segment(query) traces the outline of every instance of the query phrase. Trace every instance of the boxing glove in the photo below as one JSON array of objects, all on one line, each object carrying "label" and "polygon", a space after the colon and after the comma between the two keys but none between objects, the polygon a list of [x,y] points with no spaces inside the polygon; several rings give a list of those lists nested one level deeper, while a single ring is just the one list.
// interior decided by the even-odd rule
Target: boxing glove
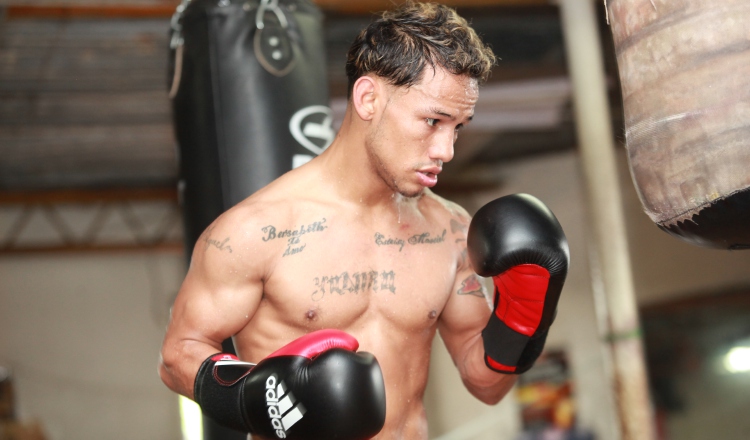
[{"label": "boxing glove", "polygon": [[240,361],[234,355],[220,354],[209,357],[201,366],[195,380],[194,391],[195,400],[206,414],[222,425],[268,438],[282,438],[303,440],[322,439],[370,439],[382,429],[385,419],[385,394],[383,378],[378,362],[371,353],[357,352],[358,342],[354,337],[338,330],[320,330],[297,339],[268,356],[256,365]]},{"label": "boxing glove", "polygon": [[553,214],[541,201],[527,194],[515,194],[496,199],[479,209],[470,223],[467,241],[469,259],[475,272],[481,276],[492,277],[494,286],[494,310],[482,333],[486,366],[499,373],[518,374],[527,371],[541,354],[549,328],[555,317],[558,300],[566,277],[569,263],[569,251],[567,241],[561,226]]}]

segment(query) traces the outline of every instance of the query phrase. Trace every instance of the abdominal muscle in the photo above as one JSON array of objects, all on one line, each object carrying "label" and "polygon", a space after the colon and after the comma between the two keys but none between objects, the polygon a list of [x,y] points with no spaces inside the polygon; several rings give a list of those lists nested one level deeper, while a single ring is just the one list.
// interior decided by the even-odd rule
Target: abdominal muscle
[{"label": "abdominal muscle", "polygon": [[[386,392],[386,419],[383,429],[374,439],[400,439],[419,440],[428,438],[427,421],[423,401],[423,396],[427,382],[431,347],[437,326],[436,319],[432,315],[426,316],[424,328],[418,329],[403,329],[369,309],[343,328],[324,321],[305,329],[297,326],[288,326],[264,312],[272,312],[261,306],[251,324],[234,338],[241,359],[257,362],[289,341],[306,333],[323,328],[337,328],[354,336],[360,343],[358,351],[372,353],[377,359],[383,374]],[[277,339],[281,335],[285,335],[284,340]],[[252,439],[262,439],[254,435]]]},{"label": "abdominal muscle", "polygon": [[[423,401],[424,390],[426,385],[429,356],[424,359],[413,350],[393,354],[397,357],[392,361],[386,360],[379,362],[383,371],[386,387],[386,396],[387,408],[385,425],[381,431],[375,438],[380,439],[427,439],[427,421]],[[418,365],[423,360],[424,364]]]}]

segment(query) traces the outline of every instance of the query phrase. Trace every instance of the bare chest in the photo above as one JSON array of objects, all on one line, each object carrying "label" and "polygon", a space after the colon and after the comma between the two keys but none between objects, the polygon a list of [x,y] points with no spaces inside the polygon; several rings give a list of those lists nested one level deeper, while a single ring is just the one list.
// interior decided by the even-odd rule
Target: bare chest
[{"label": "bare chest", "polygon": [[301,327],[307,330],[330,327],[341,328],[355,328],[373,320],[383,321],[400,330],[413,331],[432,326],[447,300],[455,282],[457,262],[460,257],[450,225],[435,223],[409,224],[375,227],[350,221],[345,222],[321,217],[291,228],[280,229],[272,226],[266,229],[265,243],[277,255],[273,268],[264,284],[264,300],[267,311],[293,327]]}]

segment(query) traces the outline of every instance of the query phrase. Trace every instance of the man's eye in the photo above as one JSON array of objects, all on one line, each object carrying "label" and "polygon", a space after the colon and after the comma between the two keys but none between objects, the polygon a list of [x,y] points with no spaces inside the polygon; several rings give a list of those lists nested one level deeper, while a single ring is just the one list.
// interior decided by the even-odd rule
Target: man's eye
[{"label": "man's eye", "polygon": [[431,118],[427,118],[426,121],[428,125],[432,127],[436,125],[438,121],[437,119]]}]

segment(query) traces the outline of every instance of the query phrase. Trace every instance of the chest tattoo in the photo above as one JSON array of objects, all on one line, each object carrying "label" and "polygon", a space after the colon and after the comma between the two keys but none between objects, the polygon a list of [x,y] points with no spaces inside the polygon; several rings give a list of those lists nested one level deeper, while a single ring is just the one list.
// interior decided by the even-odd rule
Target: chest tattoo
[{"label": "chest tattoo", "polygon": [[312,293],[310,298],[314,301],[319,301],[327,295],[337,295],[342,296],[346,294],[356,294],[368,292],[375,292],[379,291],[384,292],[396,293],[395,280],[396,273],[392,270],[372,271],[347,271],[334,275],[320,276],[313,279],[316,288]]},{"label": "chest tattoo", "polygon": [[426,244],[436,244],[444,242],[446,234],[445,228],[442,232],[442,234],[433,236],[428,232],[411,236],[408,240],[409,244],[413,245]]},{"label": "chest tattoo", "polygon": [[444,229],[440,235],[433,235],[428,232],[412,235],[406,240],[399,238],[386,237],[385,235],[379,232],[375,232],[375,244],[378,246],[397,246],[400,253],[407,242],[410,245],[426,245],[443,243],[445,241],[447,230]]},{"label": "chest tattoo", "polygon": [[260,229],[264,235],[261,239],[265,242],[279,239],[287,241],[287,246],[282,256],[283,257],[300,253],[304,250],[307,245],[303,240],[304,236],[313,233],[325,231],[328,227],[326,217],[309,224],[304,224],[294,229],[285,229],[279,230],[273,225],[268,225]]},{"label": "chest tattoo", "polygon": [[386,238],[382,233],[376,232],[375,237],[375,243],[379,246],[383,246],[394,245],[399,247],[399,252],[404,248],[405,240],[398,238],[389,238],[391,237]]}]

